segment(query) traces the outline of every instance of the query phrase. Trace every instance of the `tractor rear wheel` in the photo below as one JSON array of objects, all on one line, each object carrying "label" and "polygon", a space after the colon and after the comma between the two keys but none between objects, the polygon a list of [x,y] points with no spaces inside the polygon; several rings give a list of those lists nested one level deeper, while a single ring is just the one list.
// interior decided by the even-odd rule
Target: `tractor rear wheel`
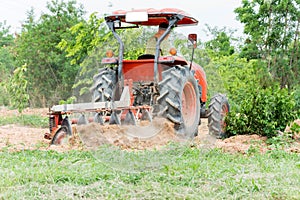
[{"label": "tractor rear wheel", "polygon": [[157,99],[158,104],[160,108],[159,115],[163,116],[171,121],[175,124],[175,129],[180,133],[190,138],[194,137],[198,132],[198,126],[200,118],[200,103],[198,85],[196,81],[192,72],[188,68],[175,66],[167,70],[162,73],[162,81],[158,83],[160,95]]},{"label": "tractor rear wheel", "polygon": [[115,84],[116,84],[116,75],[115,71],[109,68],[104,68],[100,70],[99,73],[94,76],[94,84],[92,88],[93,94],[93,101],[95,102],[99,102],[110,101],[112,98],[112,96]]},{"label": "tractor rear wheel", "polygon": [[217,94],[212,97],[209,105],[208,116],[208,121],[209,133],[214,136],[218,138],[222,138],[226,136],[225,130],[226,126],[225,119],[226,116],[230,110],[230,108],[227,97],[225,95],[221,94]]}]

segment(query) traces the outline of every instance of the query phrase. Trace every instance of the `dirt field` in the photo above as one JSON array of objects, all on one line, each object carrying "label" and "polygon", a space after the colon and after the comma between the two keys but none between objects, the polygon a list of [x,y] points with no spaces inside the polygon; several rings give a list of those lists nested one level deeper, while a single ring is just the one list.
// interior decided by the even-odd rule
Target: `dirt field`
[{"label": "dirt field", "polygon": [[[216,147],[221,149],[226,152],[235,152],[246,153],[251,148],[257,149],[261,152],[264,152],[271,148],[266,145],[266,138],[256,135],[244,135],[236,136],[222,140],[216,139],[208,134],[207,119],[202,119],[202,123],[199,127],[199,132],[198,136],[191,140],[187,140],[187,139],[177,135],[171,123],[162,119],[152,121],[151,125],[147,124],[142,124],[138,127],[128,126],[119,126],[115,125],[107,126],[103,126],[93,123],[82,126],[77,126],[73,129],[74,135],[64,141],[64,142],[61,146],[50,145],[50,140],[43,139],[44,133],[48,132],[48,129],[26,127],[13,124],[11,125],[0,126],[0,149],[6,148],[11,151],[27,149],[34,150],[32,149],[51,150],[64,151],[72,149],[94,149],[103,144],[111,144],[127,150],[136,150],[149,149],[153,148],[158,149],[166,145],[171,142],[177,142],[186,143],[191,146],[199,148],[212,148]],[[25,114],[35,114],[47,117],[47,109],[28,109],[23,112]],[[2,107],[0,114],[0,116],[11,116],[18,115],[18,112],[14,110],[8,110]],[[286,150],[300,153],[300,144],[298,141]]]}]

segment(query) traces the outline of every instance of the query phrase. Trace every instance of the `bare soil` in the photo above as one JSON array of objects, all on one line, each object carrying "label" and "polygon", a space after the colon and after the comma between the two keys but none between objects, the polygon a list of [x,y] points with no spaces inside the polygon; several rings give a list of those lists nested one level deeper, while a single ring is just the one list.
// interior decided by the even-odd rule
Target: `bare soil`
[{"label": "bare soil", "polygon": [[[172,142],[177,142],[186,143],[191,146],[199,148],[220,148],[225,152],[236,153],[234,152],[246,153],[254,149],[263,153],[271,148],[266,143],[267,138],[256,135],[240,135],[231,137],[223,140],[217,139],[208,134],[207,119],[202,119],[199,127],[198,136],[192,139],[187,139],[177,134],[174,129],[172,124],[166,120],[162,119],[156,119],[151,124],[145,123],[138,126],[126,126],[108,125],[102,126],[95,123],[73,127],[73,136],[65,140],[60,146],[50,145],[50,140],[43,139],[44,133],[48,132],[48,129],[26,127],[13,124],[11,125],[0,126],[0,150],[5,148],[11,151],[15,151],[27,149],[32,150],[37,149],[63,151],[74,149],[94,149],[102,145],[107,144],[114,145],[126,150],[158,149]],[[22,114],[35,114],[47,117],[48,109],[26,109]],[[286,150],[293,152],[300,152],[300,133],[295,136],[295,143]],[[15,110],[9,110],[5,108],[0,108],[0,117],[9,116],[15,116],[20,114]],[[300,124],[300,119],[294,122]],[[289,131],[288,126],[286,131]]]}]

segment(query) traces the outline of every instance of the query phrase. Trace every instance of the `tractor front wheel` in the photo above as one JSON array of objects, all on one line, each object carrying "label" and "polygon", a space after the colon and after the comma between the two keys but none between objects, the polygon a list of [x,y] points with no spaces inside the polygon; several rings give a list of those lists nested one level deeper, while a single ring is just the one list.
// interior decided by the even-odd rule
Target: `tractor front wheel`
[{"label": "tractor front wheel", "polygon": [[226,116],[230,110],[230,108],[227,97],[225,95],[221,94],[216,94],[211,98],[208,111],[208,121],[209,133],[214,136],[218,138],[222,138],[226,136],[225,130],[226,126],[225,119]]}]

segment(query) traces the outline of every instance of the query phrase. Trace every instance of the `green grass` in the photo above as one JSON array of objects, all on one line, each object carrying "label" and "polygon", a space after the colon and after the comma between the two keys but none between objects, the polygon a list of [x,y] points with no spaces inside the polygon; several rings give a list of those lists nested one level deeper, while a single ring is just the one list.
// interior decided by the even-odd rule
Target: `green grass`
[{"label": "green grass", "polygon": [[[187,147],[178,147],[168,151],[160,151],[159,156],[155,156],[158,152],[152,151],[126,152],[105,147],[96,152],[72,151],[61,153],[53,151],[23,151],[10,153],[6,151],[0,152],[0,199],[104,199],[236,199],[300,199],[300,155],[275,150],[262,154],[256,153],[249,155],[223,153],[219,149],[206,150]],[[145,162],[157,157],[168,162],[163,162],[159,165],[146,166]],[[129,167],[134,159],[135,167],[132,172]],[[105,159],[101,159],[101,155],[107,155]],[[124,159],[121,163],[120,154]]]},{"label": "green grass", "polygon": [[34,127],[38,128],[43,127],[43,128],[48,127],[48,119],[49,118],[36,115],[18,115],[18,116],[0,117],[0,126],[10,124],[16,124],[25,126]]}]

